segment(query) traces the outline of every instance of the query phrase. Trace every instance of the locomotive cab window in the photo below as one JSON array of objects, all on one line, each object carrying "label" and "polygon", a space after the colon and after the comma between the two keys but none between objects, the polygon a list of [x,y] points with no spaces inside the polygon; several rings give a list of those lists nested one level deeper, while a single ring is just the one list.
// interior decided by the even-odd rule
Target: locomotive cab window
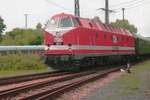
[{"label": "locomotive cab window", "polygon": [[58,23],[59,19],[57,18],[52,18],[52,19],[48,21],[46,27],[51,28],[57,28],[58,27]]},{"label": "locomotive cab window", "polygon": [[60,26],[61,27],[72,27],[73,25],[73,23],[70,17],[63,17],[62,19],[61,17]]}]

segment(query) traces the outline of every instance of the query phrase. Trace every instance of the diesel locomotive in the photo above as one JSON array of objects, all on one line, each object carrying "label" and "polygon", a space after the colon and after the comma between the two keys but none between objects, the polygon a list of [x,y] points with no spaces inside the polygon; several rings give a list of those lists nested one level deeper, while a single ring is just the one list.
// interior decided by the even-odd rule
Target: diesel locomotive
[{"label": "diesel locomotive", "polygon": [[79,17],[69,14],[61,13],[52,17],[48,22],[45,28],[44,39],[46,62],[48,64],[54,68],[64,69],[65,68],[69,69],[89,66],[95,64],[99,65],[108,63],[115,62],[125,61],[129,59],[134,58],[141,55],[150,54],[150,41],[147,39],[136,36],[133,36],[128,30],[121,28],[116,28],[110,25],[105,24],[101,22],[84,18]]}]

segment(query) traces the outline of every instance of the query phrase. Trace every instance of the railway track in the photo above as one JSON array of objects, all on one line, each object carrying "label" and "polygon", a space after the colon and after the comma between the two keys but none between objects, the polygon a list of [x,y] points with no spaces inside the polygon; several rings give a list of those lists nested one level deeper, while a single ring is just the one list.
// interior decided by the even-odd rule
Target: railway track
[{"label": "railway track", "polygon": [[0,86],[4,85],[13,84],[21,82],[33,80],[38,79],[49,77],[60,76],[60,75],[69,74],[69,72],[53,71],[55,72],[48,72],[36,74],[32,74],[19,76],[9,77],[4,78],[0,78]]},{"label": "railway track", "polygon": [[108,74],[109,73],[119,70],[121,68],[117,67],[119,68],[114,68],[102,70],[93,70],[82,72],[77,73],[73,73],[61,75],[57,77],[44,81],[43,81],[36,83],[22,86],[18,87],[16,87],[6,90],[0,91],[0,99],[4,99],[11,100],[9,99],[16,100],[44,100],[52,100],[55,96],[60,94],[75,87],[80,86],[80,85],[96,79]]}]

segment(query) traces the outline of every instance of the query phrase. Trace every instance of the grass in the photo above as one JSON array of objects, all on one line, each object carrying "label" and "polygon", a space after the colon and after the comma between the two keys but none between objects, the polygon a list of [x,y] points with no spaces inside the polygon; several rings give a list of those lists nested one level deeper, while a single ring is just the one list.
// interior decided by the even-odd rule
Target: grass
[{"label": "grass", "polygon": [[10,53],[3,55],[4,54],[0,54],[0,77],[18,76],[19,75],[32,74],[37,73],[46,72],[48,71],[48,67],[45,63],[44,65],[44,62],[41,56],[36,54],[25,54],[18,52],[15,54],[8,54]]},{"label": "grass", "polygon": [[141,82],[143,81],[142,78],[144,77],[139,76],[146,71],[150,70],[150,60],[148,60],[144,62],[139,64],[132,67],[131,72],[133,73],[129,74],[125,74],[118,79],[114,81],[115,87],[116,85],[119,90],[118,91],[119,93],[117,94],[124,96],[126,96],[133,93],[140,88]]},{"label": "grass", "polygon": [[122,95],[127,95],[131,94],[135,91],[139,89],[140,84],[141,80],[139,76],[135,75],[130,76],[132,75],[125,75],[123,76],[117,80],[115,81],[117,82],[115,82],[120,90],[119,89],[119,94]]},{"label": "grass", "polygon": [[48,70],[47,69],[43,69],[41,70],[12,70],[4,71],[0,71],[0,78],[4,77],[17,76],[22,75],[33,74],[37,73],[48,72]]},{"label": "grass", "polygon": [[0,71],[15,70],[36,70],[45,69],[48,67],[44,64],[43,60],[39,55],[35,54],[24,54],[17,52],[19,53],[14,54],[10,54],[0,55]]},{"label": "grass", "polygon": [[150,70],[150,60],[148,60],[135,66],[133,66],[133,69],[132,69],[134,73],[141,73],[147,70]]}]

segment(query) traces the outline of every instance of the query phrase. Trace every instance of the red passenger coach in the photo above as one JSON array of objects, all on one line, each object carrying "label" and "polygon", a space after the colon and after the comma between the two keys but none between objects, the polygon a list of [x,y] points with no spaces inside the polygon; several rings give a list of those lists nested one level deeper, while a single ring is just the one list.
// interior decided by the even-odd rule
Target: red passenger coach
[{"label": "red passenger coach", "polygon": [[107,25],[95,20],[86,19],[78,17],[68,14],[61,13],[54,16],[51,19],[46,26],[45,31],[44,42],[45,40],[45,54],[47,58],[47,63],[51,65],[64,65],[69,64],[77,66],[79,65],[84,66],[82,65],[101,64],[116,61],[122,60],[126,58],[135,54],[135,39],[129,31],[124,29],[119,28],[115,28],[110,25]]}]

